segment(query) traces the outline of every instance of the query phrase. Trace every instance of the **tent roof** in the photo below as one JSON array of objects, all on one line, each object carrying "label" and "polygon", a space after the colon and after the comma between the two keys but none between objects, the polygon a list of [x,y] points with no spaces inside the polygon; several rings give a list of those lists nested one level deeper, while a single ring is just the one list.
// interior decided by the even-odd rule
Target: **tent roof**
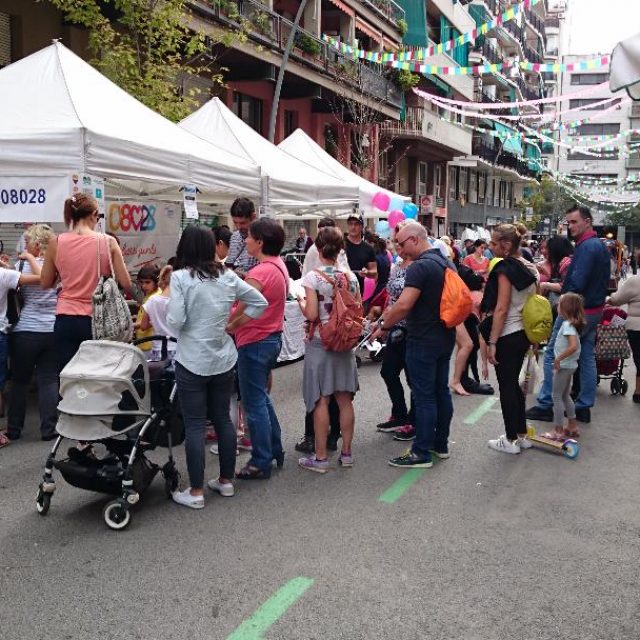
[{"label": "tent roof", "polygon": [[300,160],[274,145],[238,117],[218,98],[214,98],[179,123],[182,128],[209,142],[216,142],[225,148],[233,150],[246,160],[260,166],[264,175],[268,177],[267,201],[269,205],[275,208],[346,208],[351,209],[358,199],[358,190],[331,174]]},{"label": "tent roof", "polygon": [[618,44],[613,51],[610,66],[610,88],[613,93],[625,88],[630,97],[635,100],[640,100],[640,33],[636,35]]},{"label": "tent roof", "polygon": [[301,129],[297,129],[277,146],[297,158],[317,167],[341,180],[358,188],[360,194],[359,199],[360,209],[365,215],[374,216],[384,215],[373,208],[371,204],[372,197],[378,192],[385,192],[391,197],[399,197],[406,201],[410,199],[405,196],[399,196],[380,187],[356,174],[344,166],[328,153]]},{"label": "tent roof", "polygon": [[218,146],[214,146],[190,134],[142,104],[58,42],[0,70],[0,141],[1,173],[5,175],[36,175],[82,172],[110,179],[166,185],[197,184],[203,191],[260,194],[260,172],[258,167]]}]

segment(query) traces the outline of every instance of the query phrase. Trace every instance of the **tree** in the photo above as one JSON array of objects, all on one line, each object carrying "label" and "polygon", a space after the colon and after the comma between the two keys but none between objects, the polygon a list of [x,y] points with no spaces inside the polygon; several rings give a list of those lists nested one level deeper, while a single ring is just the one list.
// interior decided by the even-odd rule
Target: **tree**
[{"label": "tree", "polygon": [[607,215],[606,222],[611,225],[624,226],[631,230],[640,230],[640,205],[636,205],[636,206],[625,211],[614,212]]},{"label": "tree", "polygon": [[205,73],[216,84],[222,84],[223,79],[202,33],[194,32],[187,24],[189,13],[186,0],[46,0],[62,12],[66,21],[87,29],[89,49],[94,58],[89,62],[123,89],[154,110],[174,121],[182,119],[197,107],[197,89],[183,90],[183,78]]},{"label": "tree", "polygon": [[574,205],[575,201],[569,196],[564,188],[558,184],[550,177],[543,176],[539,184],[529,187],[529,192],[518,205],[523,210],[529,207],[533,209],[534,219],[540,220],[548,217],[552,219],[562,217],[568,208]]}]

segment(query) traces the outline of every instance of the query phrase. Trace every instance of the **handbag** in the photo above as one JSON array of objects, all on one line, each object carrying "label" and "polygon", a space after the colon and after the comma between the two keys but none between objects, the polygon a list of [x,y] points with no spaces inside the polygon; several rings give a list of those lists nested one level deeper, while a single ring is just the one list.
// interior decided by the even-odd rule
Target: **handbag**
[{"label": "handbag", "polygon": [[[92,335],[94,340],[110,340],[120,342],[129,342],[133,335],[133,323],[130,311],[115,279],[111,253],[108,236],[102,234],[97,236],[98,242],[97,262],[98,276],[97,284],[92,297],[93,304],[92,327]],[[100,241],[101,236],[105,238],[108,251],[110,270],[110,276],[101,276]]]},{"label": "handbag", "polygon": [[542,372],[538,363],[536,355],[532,347],[530,348],[522,366],[519,377],[519,384],[524,396],[537,394],[541,382],[543,377]]},{"label": "handbag", "polygon": [[629,358],[631,354],[627,333],[624,326],[617,326],[605,325],[599,324],[596,329],[596,333],[595,356],[596,360],[616,360]]},{"label": "handbag", "polygon": [[[11,326],[15,326],[19,320],[21,311],[24,305],[24,297],[19,284],[15,289],[9,290],[7,296],[7,310],[6,315],[8,324]],[[24,266],[24,260],[20,260],[18,272],[22,273]]]}]

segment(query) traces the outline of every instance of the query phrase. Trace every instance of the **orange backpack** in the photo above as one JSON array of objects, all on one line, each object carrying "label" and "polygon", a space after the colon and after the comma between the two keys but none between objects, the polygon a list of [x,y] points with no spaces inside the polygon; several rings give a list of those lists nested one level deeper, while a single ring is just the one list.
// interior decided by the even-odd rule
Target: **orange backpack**
[{"label": "orange backpack", "polygon": [[454,328],[465,321],[471,312],[473,307],[473,302],[470,290],[455,270],[445,263],[444,257],[441,262],[434,256],[428,256],[444,268],[444,282],[440,305],[440,317],[445,326],[450,329]]},{"label": "orange backpack", "polygon": [[338,272],[333,280],[318,269],[314,271],[333,286],[332,307],[328,321],[324,324],[316,323],[319,329],[319,333],[324,349],[328,351],[341,352],[349,351],[357,345],[361,338],[364,325],[363,306],[348,289],[348,282],[346,276]]}]

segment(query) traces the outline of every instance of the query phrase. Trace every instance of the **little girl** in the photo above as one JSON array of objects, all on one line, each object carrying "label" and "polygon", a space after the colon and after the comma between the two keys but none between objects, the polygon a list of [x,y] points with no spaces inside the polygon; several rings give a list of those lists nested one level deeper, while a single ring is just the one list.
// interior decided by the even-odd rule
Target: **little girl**
[{"label": "little girl", "polygon": [[[573,376],[577,368],[581,350],[580,336],[586,325],[582,297],[574,293],[565,293],[560,297],[558,305],[558,314],[563,322],[556,338],[554,349],[553,409],[555,430],[543,436],[556,440],[579,437],[579,433],[576,424],[575,406],[570,394]],[[568,427],[564,428],[564,415],[565,411],[568,418]]]},{"label": "little girl", "polygon": [[[141,319],[140,326],[143,331],[151,330],[152,334],[170,337],[174,337],[168,325],[166,320],[170,291],[170,283],[172,267],[167,265],[160,272],[157,284],[159,291],[156,295],[151,295],[142,306],[143,314]],[[172,359],[176,349],[176,343],[168,340],[167,348]],[[158,354],[161,350],[162,342],[153,340],[153,351]]]}]

